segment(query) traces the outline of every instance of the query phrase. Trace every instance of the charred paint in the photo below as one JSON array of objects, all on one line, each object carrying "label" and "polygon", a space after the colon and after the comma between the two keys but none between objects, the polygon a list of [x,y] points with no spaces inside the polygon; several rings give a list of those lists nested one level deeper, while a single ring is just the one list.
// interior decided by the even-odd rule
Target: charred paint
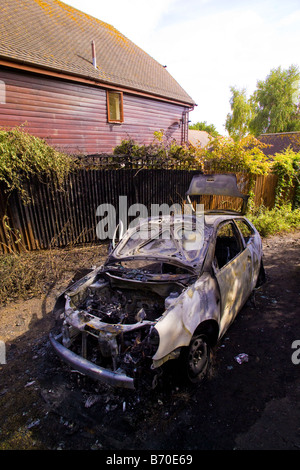
[{"label": "charred paint", "polygon": [[[217,214],[205,216],[204,242],[201,249],[195,251],[195,258],[189,256],[180,248],[177,253],[169,256],[163,243],[155,245],[157,249],[145,254],[139,247],[147,245],[147,240],[141,245],[131,238],[137,228],[126,233],[120,243],[108,257],[107,262],[73,286],[65,294],[65,310],[63,315],[62,342],[66,349],[52,341],[60,356],[82,371],[108,383],[133,388],[133,380],[144,380],[148,374],[154,384],[153,374],[160,370],[164,363],[178,358],[183,350],[190,346],[198,334],[206,331],[207,325],[213,326],[208,335],[210,341],[216,342],[226,331],[256,285],[262,261],[261,240],[255,228],[241,216]],[[251,234],[246,240],[234,220],[244,221]],[[231,228],[234,240],[224,236],[224,229]],[[194,349],[201,343],[194,341]],[[192,360],[200,355],[197,351]],[[83,366],[81,356],[85,361]]]}]

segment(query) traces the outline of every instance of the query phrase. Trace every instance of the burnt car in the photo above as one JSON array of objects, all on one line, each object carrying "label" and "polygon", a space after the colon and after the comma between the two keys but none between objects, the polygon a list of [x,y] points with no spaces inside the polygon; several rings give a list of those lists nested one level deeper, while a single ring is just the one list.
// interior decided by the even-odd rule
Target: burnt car
[{"label": "burnt car", "polygon": [[238,197],[242,202],[242,211],[208,211],[200,214],[196,212],[186,215],[177,214],[141,219],[136,227],[128,229],[108,256],[104,264],[73,284],[58,298],[54,310],[63,321],[59,333],[51,332],[50,341],[57,354],[74,369],[94,379],[116,386],[134,389],[146,379],[153,388],[166,364],[176,360],[190,382],[199,382],[205,375],[209,365],[211,350],[224,334],[254,289],[263,277],[262,245],[259,233],[244,215],[248,197],[238,191],[235,175],[197,175],[192,181],[187,196],[191,203],[191,196],[203,194],[209,195],[213,194]]}]

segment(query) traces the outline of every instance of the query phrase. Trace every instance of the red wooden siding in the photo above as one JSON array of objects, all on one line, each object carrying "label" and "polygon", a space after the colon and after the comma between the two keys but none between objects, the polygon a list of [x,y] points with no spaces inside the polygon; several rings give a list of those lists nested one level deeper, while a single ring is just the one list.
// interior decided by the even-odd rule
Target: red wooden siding
[{"label": "red wooden siding", "polygon": [[45,139],[52,145],[69,153],[92,154],[110,152],[121,140],[131,138],[140,143],[150,143],[153,139],[153,132],[162,129],[179,143],[183,143],[187,134],[187,118],[184,125],[178,126],[188,108],[183,106],[147,98],[131,94],[124,93],[124,123],[120,124],[107,123],[106,90],[96,86],[80,84],[66,80],[46,77],[19,71],[14,71],[4,67],[0,67],[0,81],[5,82],[6,94],[6,103],[0,105],[0,127],[13,127],[26,123],[26,129],[34,135]]}]

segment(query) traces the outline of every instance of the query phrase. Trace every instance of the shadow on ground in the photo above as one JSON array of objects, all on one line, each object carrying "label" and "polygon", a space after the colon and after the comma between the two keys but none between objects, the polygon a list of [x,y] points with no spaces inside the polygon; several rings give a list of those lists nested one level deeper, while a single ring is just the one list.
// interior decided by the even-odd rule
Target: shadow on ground
[{"label": "shadow on ground", "polygon": [[[290,235],[271,237],[264,241],[265,264],[267,275],[267,282],[248,302],[215,351],[210,376],[199,386],[189,386],[182,383],[176,376],[176,372],[165,376],[163,385],[154,391],[133,391],[114,390],[93,382],[72,371],[57,358],[51,349],[47,335],[55,322],[43,299],[39,307],[44,310],[41,318],[32,318],[27,332],[10,342],[7,349],[7,364],[0,366],[1,381],[0,390],[0,449],[82,449],[135,450],[139,449],[179,451],[210,449],[300,449],[300,365],[292,364],[292,341],[300,340],[299,249],[300,233]],[[248,354],[248,362],[238,363],[234,358],[241,353]]]}]

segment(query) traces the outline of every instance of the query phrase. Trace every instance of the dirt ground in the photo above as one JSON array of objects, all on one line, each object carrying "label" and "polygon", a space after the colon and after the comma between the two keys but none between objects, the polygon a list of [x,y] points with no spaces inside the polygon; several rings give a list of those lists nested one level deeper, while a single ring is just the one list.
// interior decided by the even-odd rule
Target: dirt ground
[{"label": "dirt ground", "polygon": [[[83,377],[71,370],[56,357],[49,344],[48,335],[54,323],[51,312],[56,296],[70,281],[71,272],[58,284],[50,288],[48,293],[42,297],[11,303],[0,310],[0,339],[5,346],[6,364],[0,365],[0,449],[25,450],[91,450],[128,451],[141,450],[183,452],[198,450],[256,450],[260,449],[293,450],[300,449],[300,366],[292,362],[292,343],[300,338],[300,291],[299,287],[300,265],[300,231],[292,234],[278,235],[264,240],[264,261],[268,280],[246,304],[216,349],[211,372],[204,382],[196,386],[181,383],[175,376],[166,376],[161,387],[153,391],[136,392],[111,389]],[[104,249],[99,249],[93,259],[87,260],[87,267],[104,258]],[[235,358],[240,353],[248,354],[248,362],[238,363]]]}]

